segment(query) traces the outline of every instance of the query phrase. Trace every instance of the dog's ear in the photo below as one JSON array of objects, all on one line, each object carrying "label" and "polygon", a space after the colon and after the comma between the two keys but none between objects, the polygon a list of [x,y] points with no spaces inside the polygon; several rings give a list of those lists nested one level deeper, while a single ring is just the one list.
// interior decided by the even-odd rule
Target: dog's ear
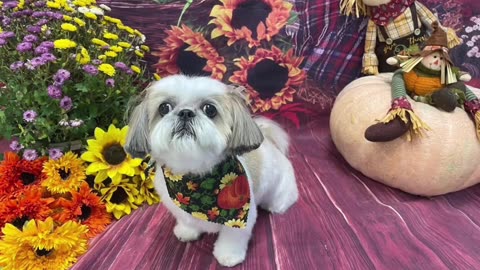
[{"label": "dog's ear", "polygon": [[264,137],[260,129],[253,119],[246,105],[246,101],[241,92],[237,89],[231,89],[228,93],[230,104],[230,108],[232,120],[232,131],[231,135],[228,139],[228,149],[232,154],[239,155],[257,149],[263,141]]},{"label": "dog's ear", "polygon": [[125,151],[129,153],[132,157],[139,158],[143,158],[150,152],[149,133],[149,124],[147,108],[145,99],[141,98],[133,103],[137,103],[132,112],[128,122],[129,129],[126,141],[125,147]]}]

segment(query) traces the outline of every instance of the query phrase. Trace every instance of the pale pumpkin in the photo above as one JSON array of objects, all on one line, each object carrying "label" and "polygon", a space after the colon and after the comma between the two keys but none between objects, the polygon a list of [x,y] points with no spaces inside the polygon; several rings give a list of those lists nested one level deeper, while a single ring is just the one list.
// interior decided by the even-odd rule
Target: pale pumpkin
[{"label": "pale pumpkin", "polygon": [[[438,195],[456,191],[469,187],[480,182],[480,142],[475,135],[474,124],[465,111],[457,107],[454,112],[444,112],[432,106],[409,99],[415,112],[432,130],[427,131],[424,137],[414,137],[412,141],[407,141],[406,135],[392,141],[384,143],[376,143],[367,141],[364,137],[365,129],[379,119],[383,118],[390,108],[391,102],[391,84],[392,73],[385,73],[375,76],[363,77],[352,82],[343,89],[336,99],[330,117],[330,124],[331,134],[334,144],[342,155],[351,166],[365,175],[377,181],[412,194],[430,196]],[[476,95],[480,97],[480,90],[470,87]]]}]

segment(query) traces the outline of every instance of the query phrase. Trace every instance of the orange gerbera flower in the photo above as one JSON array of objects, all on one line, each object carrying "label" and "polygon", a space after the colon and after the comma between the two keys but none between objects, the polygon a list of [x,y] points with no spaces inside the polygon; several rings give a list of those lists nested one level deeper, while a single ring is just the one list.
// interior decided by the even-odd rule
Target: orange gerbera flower
[{"label": "orange gerbera flower", "polygon": [[245,39],[248,43],[248,47],[259,46],[262,40],[270,41],[288,22],[292,8],[292,4],[283,0],[219,0],[224,4],[214,6],[211,11],[210,16],[215,18],[208,22],[217,26],[211,33],[212,39],[221,36],[225,36],[228,40],[227,45],[229,46],[239,40]]},{"label": "orange gerbera flower", "polygon": [[39,186],[44,179],[42,172],[43,165],[47,158],[45,157],[40,158],[33,161],[28,161],[23,159],[13,152],[5,152],[5,159],[0,164],[0,198],[9,195],[14,195],[21,191],[25,187]]},{"label": "orange gerbera flower", "polygon": [[84,225],[88,226],[89,230],[87,234],[88,238],[94,237],[106,229],[107,225],[111,223],[111,215],[107,213],[105,205],[101,201],[101,199],[92,192],[87,183],[83,183],[78,191],[71,192],[72,198],[68,200],[64,198],[60,198],[56,204],[60,211],[54,215],[54,219],[62,224],[68,221],[76,221]]},{"label": "orange gerbera flower", "polygon": [[209,43],[201,33],[195,32],[183,24],[181,28],[172,25],[172,29],[166,31],[168,35],[165,41],[165,45],[159,49],[159,51],[151,54],[159,56],[159,61],[154,66],[160,76],[165,76],[182,73],[188,75],[197,75],[210,76],[221,81],[227,69],[224,63],[224,58],[220,56],[216,49]]},{"label": "orange gerbera flower", "polygon": [[29,188],[18,194],[16,198],[11,198],[1,202],[0,205],[0,229],[7,223],[11,223],[21,230],[25,222],[31,219],[44,220],[52,213],[51,205],[55,200],[52,198],[42,198],[42,190],[39,188]]},{"label": "orange gerbera flower", "polygon": [[244,58],[236,59],[236,65],[241,69],[234,72],[230,78],[230,82],[245,86],[247,90],[247,98],[254,112],[260,111],[263,112],[271,109],[278,110],[282,105],[293,101],[293,96],[296,91],[293,87],[301,85],[306,76],[305,71],[300,68],[303,58],[293,56],[293,50],[291,49],[285,54],[278,48],[273,45],[271,50],[262,49],[258,49],[255,54],[247,59]]}]

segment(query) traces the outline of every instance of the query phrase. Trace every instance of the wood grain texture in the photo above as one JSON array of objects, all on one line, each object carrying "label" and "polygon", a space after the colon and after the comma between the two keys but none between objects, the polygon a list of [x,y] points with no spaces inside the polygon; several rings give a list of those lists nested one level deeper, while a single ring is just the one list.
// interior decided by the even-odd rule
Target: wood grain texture
[{"label": "wood grain texture", "polygon": [[[480,250],[478,246],[480,239],[480,189],[478,185],[460,192],[432,198],[413,196],[373,181],[352,169],[336,151],[329,136],[328,115],[311,121],[299,130],[288,129],[293,138],[291,156],[296,171],[301,197],[297,204],[284,215],[272,215],[264,211],[260,213],[245,263],[233,269],[377,269],[480,269]],[[139,269],[225,269],[219,265],[211,254],[216,235],[205,235],[198,241],[186,244],[178,241],[172,232],[175,221],[162,205],[140,208],[129,216],[111,225],[107,231],[92,241],[90,251],[82,257],[73,269]]]}]

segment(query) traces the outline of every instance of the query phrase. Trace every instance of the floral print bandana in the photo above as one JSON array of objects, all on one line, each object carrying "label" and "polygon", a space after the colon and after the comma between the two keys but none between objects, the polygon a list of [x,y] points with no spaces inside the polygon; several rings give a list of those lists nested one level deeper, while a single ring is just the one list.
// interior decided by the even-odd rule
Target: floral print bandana
[{"label": "floral print bandana", "polygon": [[180,208],[194,217],[199,219],[224,225],[236,228],[246,228],[251,196],[249,183],[244,169],[242,165],[236,157],[230,156],[226,160],[215,166],[211,172],[203,175],[185,174],[187,175],[174,175],[168,167],[162,167],[169,195],[173,202]]},{"label": "floral print bandana", "polygon": [[387,4],[376,6],[371,8],[371,19],[378,25],[384,26],[388,24],[392,20],[396,18],[415,2],[415,0],[392,0]]}]

